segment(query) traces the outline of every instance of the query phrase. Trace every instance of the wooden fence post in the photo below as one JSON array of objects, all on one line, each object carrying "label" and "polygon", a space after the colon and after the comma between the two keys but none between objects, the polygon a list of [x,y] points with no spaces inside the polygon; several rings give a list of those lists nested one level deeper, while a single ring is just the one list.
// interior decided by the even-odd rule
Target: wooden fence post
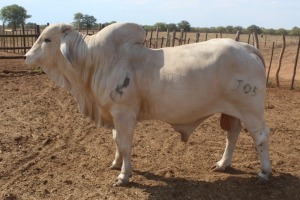
[{"label": "wooden fence post", "polygon": [[[36,34],[39,35],[40,35],[40,26],[38,25],[36,25]],[[36,39],[38,38],[37,36]]]},{"label": "wooden fence post", "polygon": [[176,32],[177,31],[173,30],[172,41],[172,47],[176,46],[175,45],[176,33]]},{"label": "wooden fence post", "polygon": [[258,36],[256,32],[253,32],[253,37],[254,41],[253,41],[254,43],[254,47],[258,49],[259,49],[259,43]]},{"label": "wooden fence post", "polygon": [[208,38],[208,33],[206,33],[205,40],[206,42]]},{"label": "wooden fence post", "polygon": [[[12,38],[13,48],[14,46],[13,52],[16,53],[15,50],[16,52],[15,46],[16,48],[15,41],[15,37]],[[15,31],[13,29],[12,31],[12,35],[15,35]]]},{"label": "wooden fence post", "polygon": [[273,57],[274,47],[275,43],[274,41],[272,45],[271,56],[269,66],[268,72],[267,75],[267,79],[266,84],[268,85],[269,76],[271,68]]},{"label": "wooden fence post", "polygon": [[279,60],[278,65],[277,71],[276,74],[276,82],[277,84],[275,85],[280,86],[279,79],[279,74],[281,67],[282,60],[285,49],[286,44],[285,39],[285,35],[282,35],[283,43],[282,49]]},{"label": "wooden fence post", "polygon": [[248,40],[247,43],[250,44],[250,40],[251,34],[249,32],[248,36]]},{"label": "wooden fence post", "polygon": [[200,34],[199,32],[196,32],[196,41],[194,42],[198,43],[199,42]]},{"label": "wooden fence post", "polygon": [[23,48],[24,46],[23,53],[25,56],[26,52],[26,47],[25,49],[26,45],[26,38],[24,37],[25,33],[25,29],[24,24],[22,24],[22,28],[23,40]]},{"label": "wooden fence post", "polygon": [[237,31],[235,38],[235,41],[240,41],[240,31]]},{"label": "wooden fence post", "polygon": [[183,38],[184,30],[185,29],[181,29],[179,43],[179,45],[182,45]]},{"label": "wooden fence post", "polygon": [[[145,41],[144,39],[143,45],[146,46],[147,47],[147,40],[148,30],[146,28],[145,33],[146,31],[145,37]],[[145,45],[145,44],[146,44],[146,45]]]},{"label": "wooden fence post", "polygon": [[164,41],[164,37],[163,36],[161,40],[161,44],[160,48],[163,48]]},{"label": "wooden fence post", "polygon": [[291,86],[291,90],[295,89],[294,88],[294,83],[296,74],[296,70],[297,66],[299,53],[300,43],[300,38],[299,36],[298,46],[296,55],[294,68],[292,80]]},{"label": "wooden fence post", "polygon": [[266,47],[267,39],[267,35],[264,35],[265,38],[264,47]]},{"label": "wooden fence post", "polygon": [[159,29],[158,31],[159,27],[157,25],[156,32],[155,44],[154,48],[157,49],[158,45],[158,39]]},{"label": "wooden fence post", "polygon": [[169,29],[167,29],[167,33],[166,38],[165,46],[168,47],[170,46],[170,38]]},{"label": "wooden fence post", "polygon": [[150,42],[149,47],[149,48],[153,48],[151,47],[152,43],[152,40],[153,30],[151,30],[150,35],[149,44]]}]

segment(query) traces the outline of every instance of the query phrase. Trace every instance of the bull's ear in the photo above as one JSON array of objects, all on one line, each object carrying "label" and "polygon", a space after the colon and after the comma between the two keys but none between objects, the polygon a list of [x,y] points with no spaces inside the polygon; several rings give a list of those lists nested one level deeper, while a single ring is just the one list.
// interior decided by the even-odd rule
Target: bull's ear
[{"label": "bull's ear", "polygon": [[70,41],[69,41],[70,39],[68,33],[65,33],[63,37],[61,38],[60,45],[60,50],[63,55],[72,66],[74,66],[72,62],[70,48]]},{"label": "bull's ear", "polygon": [[75,29],[70,25],[66,24],[62,24],[60,27],[61,32],[64,34],[68,34],[68,33],[73,31]]},{"label": "bull's ear", "polygon": [[72,60],[71,59],[69,47],[67,43],[67,42],[62,40],[60,44],[60,50],[63,55],[68,61],[71,65],[72,64]]}]

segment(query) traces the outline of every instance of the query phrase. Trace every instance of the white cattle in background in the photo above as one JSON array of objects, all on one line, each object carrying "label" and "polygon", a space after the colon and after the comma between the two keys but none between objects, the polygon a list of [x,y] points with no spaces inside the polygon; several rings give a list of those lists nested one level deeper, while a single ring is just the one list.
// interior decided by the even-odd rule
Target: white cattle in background
[{"label": "white cattle in background", "polygon": [[144,47],[145,32],[141,26],[131,23],[116,23],[105,28],[95,35],[91,36],[83,35],[74,30],[72,26],[64,24],[51,25],[44,30],[29,52],[25,55],[27,64],[33,66],[40,66],[56,84],[71,92],[77,101],[81,112],[92,119],[97,125],[112,128],[113,136],[117,146],[114,160],[110,168],[121,169],[116,185],[126,185],[132,175],[131,158],[132,142],[134,130],[137,121],[149,119],[155,119],[163,121],[171,125],[180,134],[183,141],[187,141],[190,135],[199,124],[215,113],[221,113],[221,127],[227,131],[226,147],[222,158],[211,168],[215,171],[224,171],[226,167],[231,165],[232,156],[241,128],[242,120],[253,139],[261,162],[261,170],[258,177],[267,181],[271,173],[268,138],[269,132],[264,119],[264,103],[266,92],[266,83],[264,62],[261,53],[252,46],[229,39],[215,39],[204,42],[170,48],[164,48],[155,50]]}]

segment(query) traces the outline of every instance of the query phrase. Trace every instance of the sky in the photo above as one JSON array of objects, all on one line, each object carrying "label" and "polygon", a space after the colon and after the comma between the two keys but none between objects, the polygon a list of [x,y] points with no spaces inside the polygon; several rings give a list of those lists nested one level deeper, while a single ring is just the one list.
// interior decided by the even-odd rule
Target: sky
[{"label": "sky", "polygon": [[260,27],[277,29],[282,28],[289,30],[296,26],[300,27],[300,0],[0,0],[0,9],[5,6],[16,4],[25,8],[28,14],[33,16],[25,22],[32,22],[41,25],[48,23],[52,24],[57,23],[73,23],[74,14],[80,12],[84,14],[91,15],[97,19],[97,23],[102,23],[114,21],[121,22],[134,22],[143,25],[153,25],[158,22],[171,23],[177,24],[183,20],[188,21],[192,27],[203,27],[234,26],[241,26],[245,28],[252,25],[256,25]]}]

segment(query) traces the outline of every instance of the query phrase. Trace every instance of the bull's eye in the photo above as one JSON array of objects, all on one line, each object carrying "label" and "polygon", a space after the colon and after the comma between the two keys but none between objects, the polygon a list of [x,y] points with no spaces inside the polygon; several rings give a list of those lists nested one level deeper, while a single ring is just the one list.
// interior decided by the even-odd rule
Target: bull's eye
[{"label": "bull's eye", "polygon": [[47,38],[43,40],[45,41],[44,42],[48,43],[52,41],[51,40]]}]

